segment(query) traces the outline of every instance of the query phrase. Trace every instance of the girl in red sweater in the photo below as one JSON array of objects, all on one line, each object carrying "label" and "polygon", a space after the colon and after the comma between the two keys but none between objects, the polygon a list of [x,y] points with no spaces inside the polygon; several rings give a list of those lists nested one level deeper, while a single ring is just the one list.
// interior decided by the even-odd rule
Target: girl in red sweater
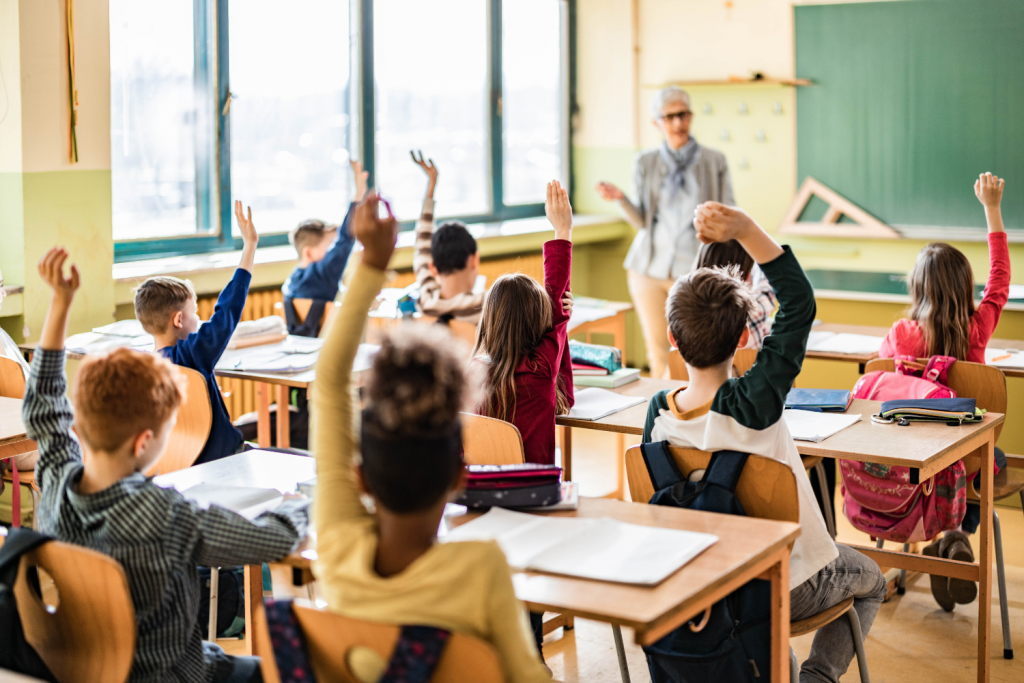
[{"label": "girl in red sweater", "polygon": [[[1005,181],[986,172],[975,183],[975,194],[984,207],[988,228],[990,272],[981,303],[974,308],[974,280],[970,263],[960,251],[946,243],[932,243],[921,251],[908,279],[908,287],[911,297],[910,318],[897,321],[881,346],[880,356],[884,358],[907,355],[919,358],[937,355],[951,356],[959,360],[985,364],[985,350],[1009,296],[1010,264],[1000,205]],[[943,538],[924,548],[924,554],[971,562],[975,560],[967,535],[975,533],[980,523],[980,507],[968,504],[960,530],[946,532]],[[969,604],[977,598],[977,584],[971,581],[931,576],[931,590],[938,604],[949,613],[958,604]],[[996,462],[999,467],[1006,467],[1005,455],[997,447]]]},{"label": "girl in red sweater", "polygon": [[908,287],[912,300],[909,319],[897,320],[881,347],[880,356],[886,358],[902,355],[925,357],[944,355],[971,362],[984,363],[985,350],[1008,298],[1010,279],[1010,263],[1000,207],[1004,180],[985,172],[975,184],[975,193],[987,214],[990,273],[980,306],[974,308],[974,280],[970,263],[960,251],[946,243],[932,243],[921,251],[908,279]]},{"label": "girl in red sweater", "polygon": [[485,398],[478,413],[513,423],[521,433],[527,462],[553,465],[555,453],[555,419],[557,414],[566,414],[573,404],[572,370],[567,338],[568,311],[563,304],[570,282],[572,246],[571,242],[572,214],[567,192],[556,180],[547,185],[546,214],[555,231],[555,238],[543,244],[544,286],[522,273],[505,274],[496,280],[485,299],[473,356],[487,365],[487,381]]}]

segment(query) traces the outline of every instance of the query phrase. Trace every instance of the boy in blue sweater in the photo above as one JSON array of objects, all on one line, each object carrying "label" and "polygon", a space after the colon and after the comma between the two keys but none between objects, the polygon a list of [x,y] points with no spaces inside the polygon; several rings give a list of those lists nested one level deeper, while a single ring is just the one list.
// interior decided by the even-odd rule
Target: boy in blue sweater
[{"label": "boy in blue sweater", "polygon": [[[355,204],[365,195],[367,184],[367,173],[363,171],[360,161],[352,161],[352,167],[356,185],[355,196],[340,227],[327,224],[317,219],[305,220],[290,232],[289,241],[298,253],[299,263],[282,287],[286,320],[289,334],[314,337],[318,336],[325,307],[333,302],[338,292],[339,284],[354,244],[354,238],[348,229]],[[292,303],[292,299],[313,299],[313,304],[304,321],[299,321]]]},{"label": "boy in blue sweater", "polygon": [[135,292],[135,313],[144,329],[154,337],[154,347],[157,353],[177,364],[200,372],[206,380],[213,416],[210,435],[195,464],[212,461],[234,454],[242,448],[242,433],[232,424],[214,375],[214,369],[225,349],[242,315],[251,279],[258,236],[251,220],[251,208],[243,215],[241,202],[235,201],[235,213],[243,241],[241,261],[232,278],[219,296],[211,319],[200,326],[197,310],[197,298],[190,282],[173,277],[161,276],[147,279]]}]

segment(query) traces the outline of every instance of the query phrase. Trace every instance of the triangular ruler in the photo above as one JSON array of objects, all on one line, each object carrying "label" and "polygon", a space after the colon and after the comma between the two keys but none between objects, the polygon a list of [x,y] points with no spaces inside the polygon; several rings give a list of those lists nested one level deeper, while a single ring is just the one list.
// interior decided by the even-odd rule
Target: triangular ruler
[{"label": "triangular ruler", "polygon": [[[902,237],[896,230],[880,221],[812,177],[808,176],[804,181],[778,229],[778,234],[856,238],[897,239]],[[827,203],[829,207],[820,222],[807,222],[798,220],[813,195]],[[855,223],[839,223],[840,218],[845,215]]]}]

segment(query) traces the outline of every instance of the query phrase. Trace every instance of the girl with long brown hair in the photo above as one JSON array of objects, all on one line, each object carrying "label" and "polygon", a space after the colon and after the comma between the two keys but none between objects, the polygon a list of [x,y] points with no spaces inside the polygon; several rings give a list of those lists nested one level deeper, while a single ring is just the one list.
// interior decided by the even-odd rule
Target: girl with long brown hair
[{"label": "girl with long brown hair", "polygon": [[[1000,206],[1005,180],[984,172],[975,183],[975,194],[984,207],[988,229],[990,268],[988,279],[980,304],[974,307],[974,280],[971,265],[963,253],[947,243],[933,243],[922,249],[908,278],[908,288],[911,298],[910,317],[896,322],[880,348],[880,357],[887,358],[898,356],[929,357],[935,355],[951,356],[962,361],[985,363],[985,351],[1008,298],[1010,278],[1010,262]],[[969,504],[959,530],[947,531],[943,537],[922,549],[925,555],[972,562],[975,558],[967,535],[975,532],[980,522],[980,507]],[[977,584],[972,581],[931,576],[931,590],[938,604],[949,613],[958,604],[969,604],[977,598]],[[997,447],[995,455],[997,466],[1006,467],[1005,455]]]},{"label": "girl with long brown hair", "polygon": [[485,364],[487,377],[485,398],[478,413],[516,424],[522,436],[527,462],[553,464],[555,452],[555,416],[568,412],[573,403],[572,371],[567,338],[568,311],[563,302],[570,285],[572,214],[567,192],[556,180],[547,186],[546,214],[555,231],[555,238],[544,244],[544,286],[522,273],[505,274],[496,280],[485,300],[473,355],[476,360]]}]

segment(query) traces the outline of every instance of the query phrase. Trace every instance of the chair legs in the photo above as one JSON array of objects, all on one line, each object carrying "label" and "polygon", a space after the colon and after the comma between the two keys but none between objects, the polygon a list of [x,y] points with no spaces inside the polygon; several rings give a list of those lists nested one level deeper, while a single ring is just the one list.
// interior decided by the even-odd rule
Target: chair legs
[{"label": "chair legs", "polygon": [[612,624],[613,637],[620,670],[621,679],[623,683],[630,683],[630,678],[620,626],[616,624]]},{"label": "chair legs", "polygon": [[[901,568],[897,585],[897,595],[904,595],[906,592],[906,584],[907,570]],[[903,546],[903,552],[906,553],[910,551],[910,544],[906,542]]]},{"label": "chair legs", "polygon": [[858,614],[852,606],[846,613],[849,620],[857,659],[861,683],[870,683],[870,679],[865,651],[864,649],[863,636]]},{"label": "chair legs", "polygon": [[1008,609],[1003,551],[1000,524],[998,514],[993,510],[993,523],[995,546],[997,577],[1000,604],[1001,620],[1004,649],[1004,659],[1013,659],[1013,654]]},{"label": "chair legs", "polygon": [[799,665],[795,653],[791,647],[790,650],[790,683],[799,683]]},{"label": "chair legs", "polygon": [[824,514],[826,526],[831,537],[835,539],[837,535],[836,526],[833,512],[832,497],[835,493],[828,489],[826,475],[824,468],[824,461],[821,461],[813,468],[817,478],[824,504]]},{"label": "chair legs", "polygon": [[209,642],[216,643],[218,614],[219,572],[219,568],[215,567],[210,567],[210,598],[209,609],[208,638]]}]

